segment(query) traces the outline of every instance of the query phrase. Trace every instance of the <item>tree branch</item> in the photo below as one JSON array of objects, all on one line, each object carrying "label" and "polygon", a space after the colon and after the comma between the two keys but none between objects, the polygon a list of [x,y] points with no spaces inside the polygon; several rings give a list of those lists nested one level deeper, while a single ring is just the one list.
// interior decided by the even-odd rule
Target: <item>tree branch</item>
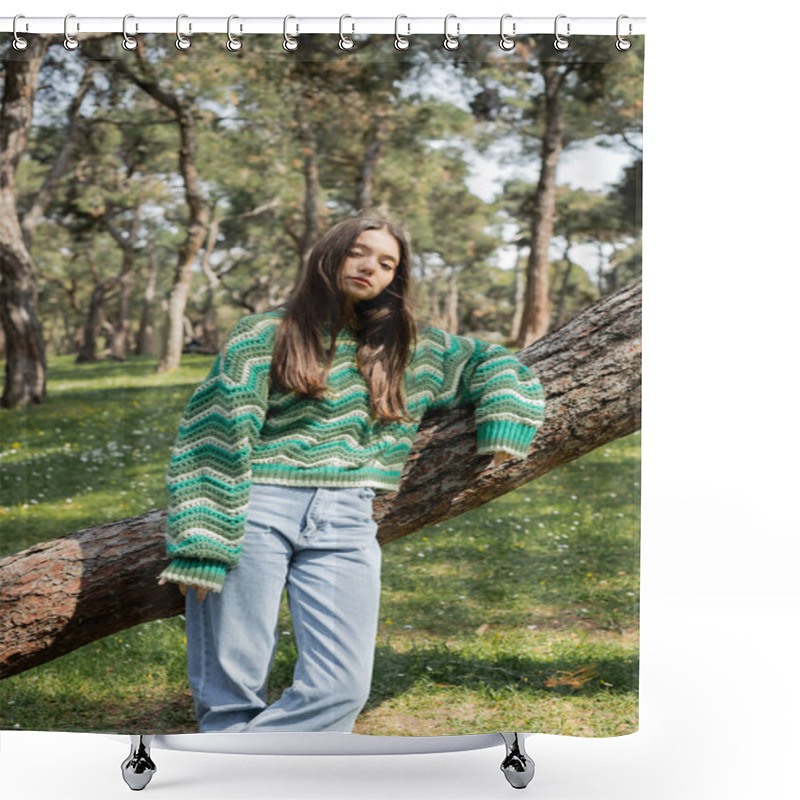
[{"label": "tree branch", "polygon": [[80,114],[80,108],[90,87],[93,75],[97,68],[93,62],[87,62],[78,90],[71,101],[68,113],[67,135],[56,157],[31,206],[22,218],[21,226],[26,245],[30,249],[34,232],[53,196],[60,180],[68,168],[70,160],[84,131],[84,127]]}]

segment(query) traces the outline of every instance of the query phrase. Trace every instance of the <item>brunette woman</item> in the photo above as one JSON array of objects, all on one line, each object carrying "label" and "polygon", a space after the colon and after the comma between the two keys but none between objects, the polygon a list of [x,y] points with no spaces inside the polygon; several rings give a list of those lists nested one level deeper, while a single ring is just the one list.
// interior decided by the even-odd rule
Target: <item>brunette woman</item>
[{"label": "brunette woman", "polygon": [[[195,391],[183,415],[168,472],[169,504],[166,548],[173,559],[160,580],[178,583],[185,593],[189,677],[201,731],[349,731],[369,695],[380,595],[380,553],[371,509],[375,493],[395,492],[422,416],[430,410],[467,405],[475,408],[478,453],[524,458],[543,417],[543,392],[537,376],[504,348],[416,323],[411,304],[411,256],[407,236],[398,225],[382,219],[359,217],[336,224],[316,245],[289,300],[276,310],[243,318],[236,324],[206,380]],[[286,589],[298,652],[292,683],[273,704],[266,703],[266,687],[276,647],[278,610]]]}]

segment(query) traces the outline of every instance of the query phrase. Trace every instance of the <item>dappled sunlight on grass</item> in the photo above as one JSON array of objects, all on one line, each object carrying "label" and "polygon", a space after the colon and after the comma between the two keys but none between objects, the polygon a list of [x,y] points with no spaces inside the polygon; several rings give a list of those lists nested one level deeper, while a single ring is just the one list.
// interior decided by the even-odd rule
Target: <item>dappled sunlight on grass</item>
[{"label": "dappled sunlight on grass", "polygon": [[37,407],[4,411],[0,448],[0,483],[4,487],[0,514],[3,530],[0,554],[5,555],[53,537],[65,535],[77,529],[165,506],[167,497],[164,485],[165,469],[179,417],[194,386],[204,377],[211,363],[211,357],[190,356],[180,370],[166,375],[155,373],[156,358],[138,358],[128,367],[118,361],[76,365],[66,357],[55,358],[50,366],[49,401]]}]

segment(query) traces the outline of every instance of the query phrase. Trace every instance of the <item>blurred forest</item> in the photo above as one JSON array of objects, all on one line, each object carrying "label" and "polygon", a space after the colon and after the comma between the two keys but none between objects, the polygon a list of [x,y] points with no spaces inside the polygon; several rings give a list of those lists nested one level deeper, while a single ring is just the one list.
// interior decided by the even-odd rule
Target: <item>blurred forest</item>
[{"label": "blurred forest", "polygon": [[[313,243],[328,226],[365,208],[384,209],[403,221],[411,233],[419,318],[448,330],[522,347],[566,323],[579,310],[641,276],[642,46],[620,54],[607,37],[580,37],[559,53],[549,37],[521,37],[511,53],[498,49],[496,37],[465,37],[457,51],[444,50],[439,37],[414,37],[409,51],[397,52],[391,37],[357,36],[355,50],[342,54],[334,36],[304,36],[294,54],[283,52],[279,37],[249,37],[240,52],[228,53],[218,36],[193,36],[191,49],[178,53],[170,36],[142,36],[135,51],[122,51],[118,36],[85,36],[76,52],[65,52],[59,36],[37,36],[24,54],[4,43],[0,154],[0,245],[2,342],[6,363],[2,405],[12,407],[46,400],[47,355],[74,354],[77,363],[157,354],[159,371],[175,370],[184,352],[215,352],[232,323],[243,314],[263,311],[284,302]],[[573,152],[601,159],[611,152],[621,166],[615,180],[598,190],[559,180],[559,166]]]}]

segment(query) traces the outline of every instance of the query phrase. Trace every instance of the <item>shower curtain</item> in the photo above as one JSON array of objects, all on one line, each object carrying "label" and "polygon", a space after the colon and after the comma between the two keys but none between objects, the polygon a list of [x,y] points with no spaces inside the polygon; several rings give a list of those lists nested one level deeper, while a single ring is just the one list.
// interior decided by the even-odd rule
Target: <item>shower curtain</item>
[{"label": "shower curtain", "polygon": [[[415,36],[404,50],[390,36],[356,35],[346,50],[333,35],[304,35],[286,49],[280,37],[254,36],[226,50],[224,36],[196,34],[182,50],[169,35],[147,34],[131,50],[120,49],[119,36],[88,35],[70,52],[59,37],[34,36],[25,52],[4,44],[3,214],[10,220],[2,235],[5,373],[0,482],[3,497],[0,729],[181,733],[197,731],[186,673],[183,600],[176,588],[155,583],[164,565],[164,474],[182,410],[236,321],[284,303],[311,246],[329,226],[366,209],[399,218],[411,234],[417,317],[451,334],[504,345],[541,377],[547,403],[546,418],[528,455],[495,465],[475,451],[475,426],[466,410],[436,414],[423,423],[397,492],[375,498],[375,518],[383,553],[381,604],[371,693],[353,732],[372,735],[433,736],[513,730],[592,737],[632,734],[638,727],[638,665],[642,99],[644,39],[621,51],[609,36],[575,36],[555,48],[553,36],[520,36],[505,50],[494,36],[467,36],[449,50],[438,36]],[[285,605],[267,693],[276,700],[290,683],[297,647]]]}]

